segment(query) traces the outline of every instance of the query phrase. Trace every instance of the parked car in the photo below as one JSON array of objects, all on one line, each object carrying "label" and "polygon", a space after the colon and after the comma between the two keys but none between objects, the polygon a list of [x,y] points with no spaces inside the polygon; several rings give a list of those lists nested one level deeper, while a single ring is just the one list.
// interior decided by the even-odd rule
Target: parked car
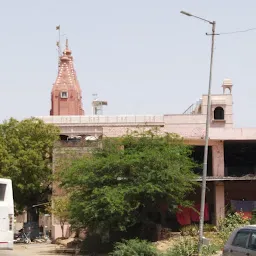
[{"label": "parked car", "polygon": [[249,225],[244,227],[236,229],[230,236],[228,240],[223,249],[223,256],[256,256],[256,225]]}]

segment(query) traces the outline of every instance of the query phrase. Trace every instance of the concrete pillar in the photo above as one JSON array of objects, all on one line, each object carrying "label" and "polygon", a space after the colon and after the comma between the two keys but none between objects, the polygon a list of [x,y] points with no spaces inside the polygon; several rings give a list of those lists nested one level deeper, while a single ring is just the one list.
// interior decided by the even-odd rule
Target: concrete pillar
[{"label": "concrete pillar", "polygon": [[[223,141],[216,141],[212,146],[212,164],[213,164],[212,168],[213,172],[212,174],[214,177],[218,177],[220,178],[225,176],[224,163],[224,146]],[[225,192],[224,183],[222,182],[216,182],[214,185],[214,200],[215,216],[214,221],[215,219],[215,224],[218,224],[219,219],[224,217],[225,215]]]},{"label": "concrete pillar", "polygon": [[225,193],[224,182],[216,182],[215,185],[214,194],[215,192],[215,224],[218,225],[219,218],[220,219],[224,217],[225,217]]},{"label": "concrete pillar", "polygon": [[218,177],[223,177],[225,176],[224,171],[224,148],[223,141],[216,141],[212,147],[212,162],[213,176]]}]

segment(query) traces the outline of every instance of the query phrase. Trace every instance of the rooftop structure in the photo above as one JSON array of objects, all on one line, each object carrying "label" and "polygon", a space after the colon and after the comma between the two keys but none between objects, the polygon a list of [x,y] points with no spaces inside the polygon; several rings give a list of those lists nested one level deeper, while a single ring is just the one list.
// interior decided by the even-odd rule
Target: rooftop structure
[{"label": "rooftop structure", "polygon": [[60,55],[59,60],[58,74],[55,82],[53,85],[51,95],[51,108],[50,115],[54,116],[59,115],[59,116],[66,115],[71,115],[69,116],[78,115],[84,115],[84,111],[82,105],[82,94],[80,86],[77,77],[73,62],[73,58],[71,50],[69,49],[68,40],[66,40],[66,47],[62,55]]},{"label": "rooftop structure", "polygon": [[[52,105],[51,116],[47,116],[39,117],[47,123],[51,123],[59,126],[61,132],[60,137],[62,141],[60,142],[67,147],[71,146],[79,150],[79,143],[81,143],[83,151],[87,140],[96,140],[101,137],[118,137],[123,135],[130,131],[136,131],[140,129],[143,131],[157,127],[160,133],[176,133],[183,137],[185,142],[193,146],[193,158],[199,163],[203,163],[203,154],[205,139],[205,131],[208,96],[204,95],[181,114],[145,115],[126,115],[102,116],[102,107],[108,103],[97,99],[92,102],[93,108],[93,115],[84,115],[82,107],[81,92],[73,66],[73,59],[67,43],[66,49],[60,57],[59,72],[52,93]],[[218,220],[225,215],[226,205],[235,204],[243,205],[250,201],[256,201],[255,191],[256,177],[256,128],[235,128],[233,124],[233,99],[232,92],[233,84],[230,79],[224,79],[222,86],[223,90],[221,94],[211,94],[211,113],[209,133],[209,151],[207,177],[207,186],[206,201],[208,206],[209,220],[210,223],[217,223]],[[55,238],[61,235],[59,224],[53,223],[52,230]],[[188,199],[200,204],[200,192],[199,190],[193,195]],[[195,171],[198,175],[198,181],[201,181],[202,170],[200,167]]]},{"label": "rooftop structure", "polygon": [[93,94],[94,97],[95,95],[95,99],[92,101],[92,105],[93,115],[103,115],[103,106],[107,106],[109,104],[107,103],[109,102],[100,100],[97,98],[97,94]]}]

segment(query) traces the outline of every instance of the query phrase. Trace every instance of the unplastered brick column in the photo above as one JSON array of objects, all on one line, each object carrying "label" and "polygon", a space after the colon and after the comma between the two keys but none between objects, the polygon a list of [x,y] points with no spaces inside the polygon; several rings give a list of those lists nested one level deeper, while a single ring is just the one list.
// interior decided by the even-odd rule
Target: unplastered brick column
[{"label": "unplastered brick column", "polygon": [[212,155],[213,173],[212,175],[216,177],[224,177],[224,148],[223,141],[216,141],[212,146]]},{"label": "unplastered brick column", "polygon": [[215,219],[215,224],[218,225],[219,220],[224,217],[225,217],[225,203],[224,190],[225,192],[224,183],[222,182],[216,182],[215,185]]}]

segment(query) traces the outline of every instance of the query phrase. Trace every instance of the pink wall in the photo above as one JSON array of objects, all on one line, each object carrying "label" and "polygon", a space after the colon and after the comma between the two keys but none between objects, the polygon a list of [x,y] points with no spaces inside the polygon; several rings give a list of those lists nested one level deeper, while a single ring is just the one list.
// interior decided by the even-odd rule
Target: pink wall
[{"label": "pink wall", "polygon": [[[205,129],[207,102],[207,95],[203,95],[201,100],[200,111],[196,108],[198,112],[191,114],[171,114],[155,116],[154,115],[142,116],[129,115],[115,116],[65,116],[39,117],[47,123],[52,123],[59,126],[63,134],[70,136],[80,135],[82,134],[89,135],[115,137],[121,136],[127,133],[128,131],[141,130],[141,131],[158,127],[160,133],[176,133],[183,137],[188,144],[195,145],[204,145]],[[256,140],[256,128],[246,129],[248,128],[233,128],[233,103],[232,94],[216,94],[211,97],[211,119],[209,134],[209,143],[212,147],[212,152],[213,176],[220,177],[224,177],[224,150],[223,141],[228,140]],[[216,220],[224,216],[225,202],[224,183],[214,183],[215,215]],[[214,120],[214,109],[221,106],[224,110],[224,120]]]},{"label": "pink wall", "polygon": [[[56,239],[62,237],[62,235],[61,226],[58,224],[52,224],[52,239]],[[64,237],[68,238],[71,234],[70,225],[65,225],[64,228]]]},{"label": "pink wall", "polygon": [[218,177],[224,177],[224,146],[223,141],[217,141],[212,147],[212,152],[213,170],[213,176]]},{"label": "pink wall", "polygon": [[217,223],[219,219],[224,217],[225,215],[225,190],[223,181],[215,184],[215,221],[217,225],[219,223]]}]

